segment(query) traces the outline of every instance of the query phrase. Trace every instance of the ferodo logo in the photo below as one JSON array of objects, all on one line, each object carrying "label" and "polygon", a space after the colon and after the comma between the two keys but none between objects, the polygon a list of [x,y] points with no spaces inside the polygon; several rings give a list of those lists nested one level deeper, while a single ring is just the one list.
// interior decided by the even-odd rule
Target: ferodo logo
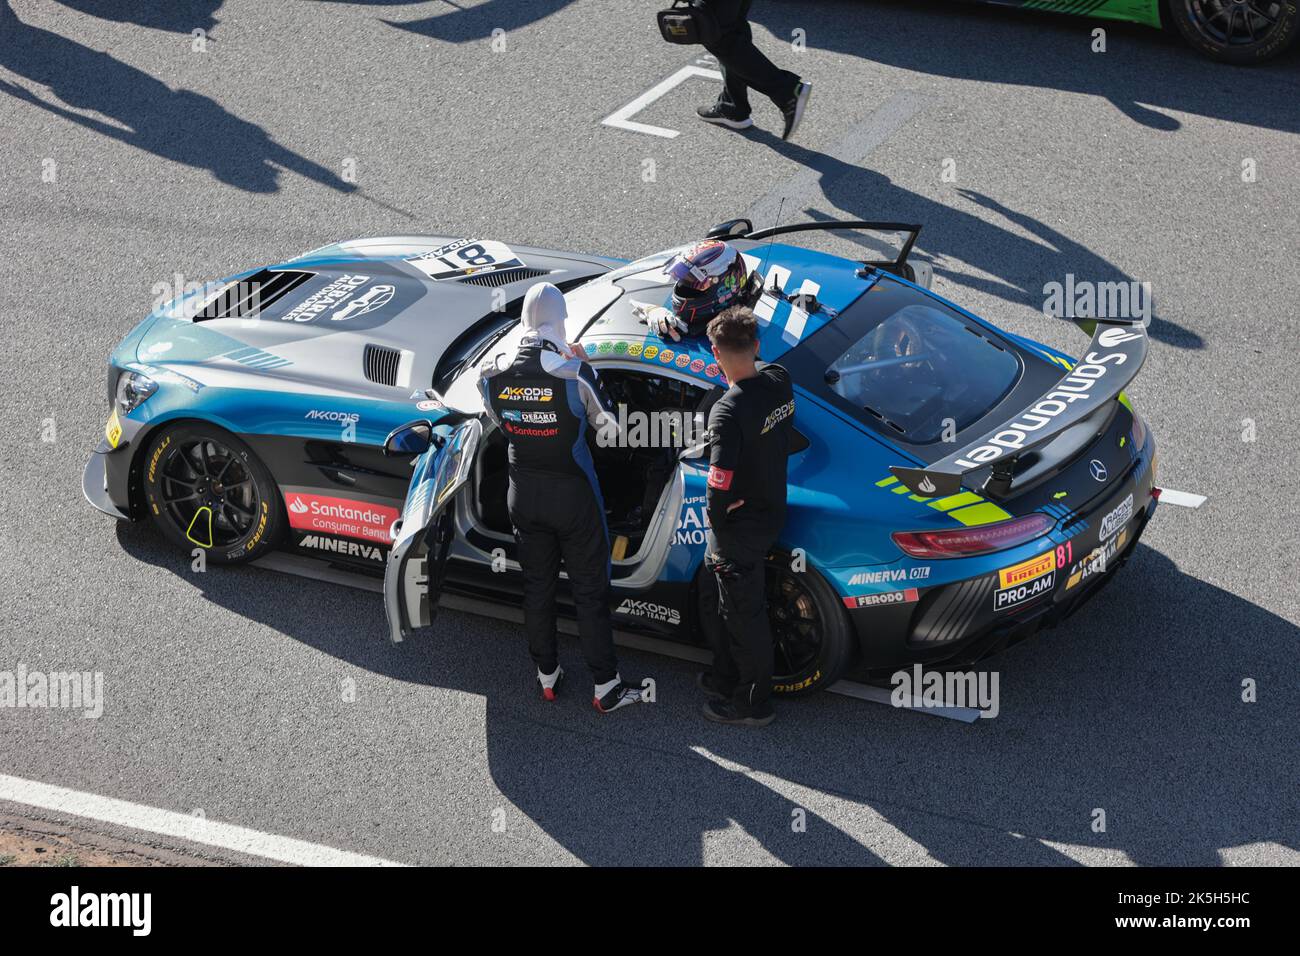
[{"label": "ferodo logo", "polygon": [[676,625],[680,624],[680,614],[678,610],[661,604],[628,598],[623,600],[616,612],[651,619]]},{"label": "ferodo logo", "polygon": [[549,387],[523,386],[505,386],[498,396],[498,400],[505,401],[550,402],[553,397],[553,390]]},{"label": "ferodo logo", "polygon": [[1049,551],[1040,555],[999,571],[1000,587],[1005,588],[1017,586],[1044,576],[1055,570],[1056,566],[1055,552]]},{"label": "ferodo logo", "polygon": [[905,590],[853,596],[846,596],[843,600],[846,607],[853,609],[916,602],[919,598],[919,591],[913,587]]},{"label": "ferodo logo", "polygon": [[378,542],[385,544],[391,543],[390,527],[400,518],[399,509],[390,506],[313,494],[286,492],[285,497],[290,526],[297,529]]}]

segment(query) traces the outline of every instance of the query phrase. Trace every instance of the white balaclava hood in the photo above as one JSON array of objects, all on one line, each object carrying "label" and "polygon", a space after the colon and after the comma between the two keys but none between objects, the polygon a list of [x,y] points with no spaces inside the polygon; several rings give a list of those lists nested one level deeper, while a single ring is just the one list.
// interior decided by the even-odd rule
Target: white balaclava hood
[{"label": "white balaclava hood", "polygon": [[523,327],[526,331],[535,331],[558,347],[563,347],[566,343],[565,320],[567,316],[567,306],[562,292],[553,284],[544,282],[531,287],[525,296],[522,308],[521,319]]}]

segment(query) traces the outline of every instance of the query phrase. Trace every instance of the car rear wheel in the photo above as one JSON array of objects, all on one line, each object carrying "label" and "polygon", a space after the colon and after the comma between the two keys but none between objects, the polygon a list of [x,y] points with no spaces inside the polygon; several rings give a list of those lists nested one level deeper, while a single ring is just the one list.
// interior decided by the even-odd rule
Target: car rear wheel
[{"label": "car rear wheel", "polygon": [[1260,63],[1286,50],[1294,41],[1300,29],[1300,20],[1294,0],[1168,0],[1167,9],[1176,27],[1190,45],[1202,54],[1219,61],[1242,65]]},{"label": "car rear wheel", "polygon": [[169,540],[188,551],[199,548],[216,563],[242,563],[256,559],[275,547],[283,532],[285,522],[278,490],[268,470],[248,447],[228,431],[207,423],[187,422],[168,427],[153,436],[145,451],[142,480],[146,503],[152,521]]},{"label": "car rear wheel", "polygon": [[[819,573],[796,563],[791,555],[778,552],[769,556],[766,569],[766,595],[774,648],[773,694],[788,696],[810,693],[831,685],[842,675],[852,658],[855,644],[847,617],[835,593]],[[712,575],[704,568],[699,579],[701,587],[716,586]]]}]

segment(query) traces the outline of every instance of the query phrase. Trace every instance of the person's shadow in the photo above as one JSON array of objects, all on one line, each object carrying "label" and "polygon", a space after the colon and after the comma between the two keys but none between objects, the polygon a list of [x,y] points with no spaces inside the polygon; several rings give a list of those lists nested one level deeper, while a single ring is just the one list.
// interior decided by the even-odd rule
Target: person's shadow
[{"label": "person's shadow", "polygon": [[[330,800],[389,808],[361,814],[369,830],[352,831],[367,853],[407,846],[409,862],[439,862],[446,848],[410,840],[411,827],[427,817],[431,789],[448,811],[486,820],[492,808],[463,806],[492,787],[460,783],[483,758],[507,815],[519,813],[583,863],[613,865],[756,861],[866,865],[934,860],[954,864],[1073,864],[1075,855],[1051,843],[1122,853],[1137,864],[1217,864],[1227,849],[1266,841],[1300,848],[1296,817],[1286,808],[1294,778],[1293,659],[1300,628],[1240,597],[1182,574],[1170,560],[1143,545],[1110,587],[1072,619],[984,665],[1000,673],[1000,716],[966,725],[827,694],[780,703],[778,721],[762,731],[715,726],[702,719],[692,664],[620,648],[624,676],[654,675],[660,701],[601,718],[590,708],[586,671],[571,637],[562,640],[561,658],[570,679],[558,705],[538,702],[520,627],[443,609],[433,628],[396,647],[387,644],[379,595],[254,568],[212,568],[199,576],[147,526],[119,526],[118,539],[129,555],[183,574],[208,600],[315,650],[388,678],[382,693],[369,692],[350,707],[382,706],[384,715],[353,721],[362,736],[347,743],[356,754],[401,750],[401,761],[369,760],[364,792],[336,793]],[[446,712],[410,711],[392,690],[403,684],[436,686],[486,701],[479,744],[474,705],[441,696]],[[1258,681],[1259,703],[1242,702],[1242,679]],[[719,844],[715,832],[739,827],[748,837]],[[1091,829],[1098,809],[1105,811],[1106,832]],[[389,736],[367,740],[377,726]]]},{"label": "person's shadow", "polygon": [[132,0],[57,0],[64,6],[109,21],[127,23],[171,32],[190,33],[197,29],[210,32],[218,23],[214,16],[225,0]]},{"label": "person's shadow", "polygon": [[[19,19],[7,0],[0,0],[0,68],[48,89],[54,100],[0,76],[0,91],[92,131],[181,164],[210,171],[219,181],[256,194],[277,192],[279,172],[282,168],[345,194],[357,189],[332,171],[278,143],[260,126],[233,115],[212,99],[189,90],[171,88],[154,77],[109,55]],[[92,111],[112,119],[110,123],[78,111]]]},{"label": "person's shadow", "polygon": [[[510,33],[547,17],[570,5],[574,0],[484,0],[473,5],[448,4],[450,9],[431,17],[404,22],[386,19],[382,22],[398,29],[450,43],[463,43],[490,38],[497,29]],[[341,3],[380,6],[394,6],[422,2],[424,0],[315,0],[322,3]]]},{"label": "person's shadow", "polygon": [[[1004,226],[899,186],[882,173],[777,137],[770,131],[754,127],[741,134],[818,174],[818,185],[829,206],[860,220],[918,222],[925,228],[914,258],[931,263],[935,273],[952,282],[1040,311],[1044,304],[1043,276],[1063,281],[1068,273],[1094,283],[1133,282],[1133,278],[1106,259],[1047,224],[1009,208],[991,197],[970,189],[958,189],[959,195],[1000,219]],[[1153,338],[1176,347],[1200,349],[1205,341],[1196,333],[1154,313],[1148,331]],[[786,209],[782,217],[790,222],[802,218],[826,220],[845,218],[811,206],[798,211]],[[848,234],[848,239],[863,244],[874,257],[880,251]],[[974,274],[971,268],[998,280]]]}]

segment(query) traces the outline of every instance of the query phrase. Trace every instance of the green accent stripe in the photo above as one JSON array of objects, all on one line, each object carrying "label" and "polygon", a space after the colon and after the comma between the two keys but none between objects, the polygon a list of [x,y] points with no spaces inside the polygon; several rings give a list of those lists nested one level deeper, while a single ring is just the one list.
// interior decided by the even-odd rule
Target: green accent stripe
[{"label": "green accent stripe", "polygon": [[876,486],[882,488],[890,486],[898,481],[896,477],[891,476],[877,482],[876,481]]},{"label": "green accent stripe", "polygon": [[978,503],[984,500],[980,495],[967,491],[930,502],[930,507],[946,512],[961,506]]},{"label": "green accent stripe", "polygon": [[979,526],[1009,519],[1011,515],[1000,507],[990,502],[985,501],[978,504],[948,512],[950,516],[967,526]]}]

